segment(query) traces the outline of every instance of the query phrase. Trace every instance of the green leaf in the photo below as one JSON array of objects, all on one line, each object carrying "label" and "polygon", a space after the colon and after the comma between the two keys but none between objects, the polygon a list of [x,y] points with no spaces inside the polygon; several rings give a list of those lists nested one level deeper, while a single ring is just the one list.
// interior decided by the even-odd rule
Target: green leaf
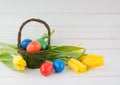
[{"label": "green leaf", "polygon": [[4,48],[0,48],[0,53],[4,53],[15,54],[13,55],[19,54],[16,52],[18,51],[10,48],[8,48],[2,47]]},{"label": "green leaf", "polygon": [[63,53],[55,53],[50,55],[49,58],[72,58],[70,57],[75,58],[79,58],[81,55],[81,53],[73,52],[65,52]]},{"label": "green leaf", "polygon": [[2,61],[3,65],[4,64],[12,70],[16,70],[16,69],[11,61]]},{"label": "green leaf", "polygon": [[66,65],[67,65],[68,59],[66,58],[48,58],[49,61],[54,61],[55,59],[59,59],[63,60]]},{"label": "green leaf", "polygon": [[0,56],[0,61],[12,61],[13,58],[12,57],[9,53],[1,53]]},{"label": "green leaf", "polygon": [[8,47],[15,49],[17,49],[17,45],[15,44],[10,44],[2,42],[0,42],[0,46],[1,45]]},{"label": "green leaf", "polygon": [[[43,39],[44,39],[48,38],[48,34],[46,33],[45,33],[40,37]],[[50,33],[50,37],[55,31],[55,29],[53,29]]]},{"label": "green leaf", "polygon": [[58,51],[67,52],[71,52],[76,50],[85,49],[83,48],[82,48],[74,46],[58,46],[60,47],[56,47],[51,50],[55,51],[54,50]]},{"label": "green leaf", "polygon": [[1,53],[0,56],[0,61],[8,67],[13,70],[17,70],[14,66],[12,62],[13,57],[8,53]]}]

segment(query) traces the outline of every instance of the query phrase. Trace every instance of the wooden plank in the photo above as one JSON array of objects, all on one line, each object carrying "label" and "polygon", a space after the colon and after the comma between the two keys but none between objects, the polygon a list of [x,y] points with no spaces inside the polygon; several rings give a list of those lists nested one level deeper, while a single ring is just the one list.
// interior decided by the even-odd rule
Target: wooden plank
[{"label": "wooden plank", "polygon": [[[44,20],[51,26],[70,26],[68,27],[73,26],[71,27],[76,26],[82,26],[80,25],[85,26],[120,26],[119,21],[120,23],[120,14],[43,14],[39,13],[31,14],[27,13],[29,14],[17,14],[13,13],[15,14],[0,14],[0,26],[19,26],[26,20],[33,17],[35,18],[39,18]],[[31,25],[35,25],[36,26],[34,23],[31,23]],[[38,25],[39,27],[39,24]]]},{"label": "wooden plank", "polygon": [[[61,26],[63,27],[57,26],[50,26],[51,30],[55,28],[56,30],[56,31],[53,36],[55,38],[73,38],[88,39],[120,39],[120,26]],[[41,36],[44,32],[47,32],[45,27],[41,26],[42,25],[38,26],[29,26],[27,25],[23,30],[22,32],[23,36],[28,37],[30,37],[32,35],[33,37],[37,37]],[[17,36],[18,31],[20,26],[1,26],[0,29],[1,29],[0,36],[1,40],[3,38],[1,37],[6,37],[6,33],[9,36]]]},{"label": "wooden plank", "polygon": [[120,77],[83,77],[77,78],[75,77],[71,78],[73,77],[65,78],[61,78],[57,77],[56,79],[56,75],[54,78],[46,77],[42,77],[41,79],[41,75],[39,78],[0,78],[1,82],[0,80],[0,83],[6,85],[11,85],[9,84],[13,85],[17,85],[15,84],[19,85],[23,84],[28,85],[34,85],[32,84],[38,85],[42,84],[47,85],[57,85],[55,84],[59,85],[64,84],[75,85],[73,84],[78,85],[82,84],[87,85],[91,84],[93,85],[97,85],[95,84],[99,85],[103,85],[105,84],[114,85],[112,84],[117,85],[119,85],[120,83]]},{"label": "wooden plank", "polygon": [[118,0],[113,0],[115,1],[109,0],[99,0],[101,1],[95,0],[91,0],[93,1],[87,0],[59,0],[60,1],[52,0],[51,1],[45,0],[35,0],[37,1],[32,0],[28,1],[27,0],[23,1],[25,0],[15,1],[13,0],[8,2],[7,0],[1,0],[0,7],[1,13],[32,13],[30,12],[35,13],[39,12],[42,13],[120,13],[120,4],[119,6],[120,1]]}]

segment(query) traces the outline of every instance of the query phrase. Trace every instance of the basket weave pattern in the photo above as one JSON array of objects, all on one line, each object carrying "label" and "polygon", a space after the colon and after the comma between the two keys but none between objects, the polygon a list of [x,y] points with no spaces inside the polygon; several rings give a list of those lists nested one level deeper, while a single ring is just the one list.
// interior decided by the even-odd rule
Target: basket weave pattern
[{"label": "basket weave pattern", "polygon": [[[35,69],[33,68],[39,68],[42,63],[46,61],[50,51],[50,29],[48,24],[44,21],[43,20],[37,19],[31,18],[33,19],[30,19],[24,22],[21,26],[18,33],[18,53],[20,53],[27,63],[27,67]],[[20,45],[21,41],[21,32],[24,26],[29,22],[30,22],[33,21],[41,23],[47,28],[48,32],[48,44],[46,49],[44,50],[42,50],[38,52],[30,53],[23,49],[22,49]]]}]

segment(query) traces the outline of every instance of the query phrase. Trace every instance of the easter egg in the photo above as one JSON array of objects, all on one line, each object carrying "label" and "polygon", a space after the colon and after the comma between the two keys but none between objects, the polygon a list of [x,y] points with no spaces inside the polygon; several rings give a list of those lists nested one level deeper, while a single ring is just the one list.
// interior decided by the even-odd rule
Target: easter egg
[{"label": "easter egg", "polygon": [[52,73],[54,69],[52,63],[48,62],[43,63],[40,67],[40,70],[41,74],[45,76],[49,76],[51,73],[52,75]]},{"label": "easter egg", "polygon": [[27,52],[37,52],[41,50],[41,44],[40,43],[36,41],[31,41],[33,42],[30,42],[26,49]]},{"label": "easter egg", "polygon": [[26,49],[26,48],[31,41],[32,43],[32,40],[30,39],[24,39],[21,43],[20,45],[22,49],[23,48],[25,51]]},{"label": "easter egg", "polygon": [[63,71],[65,66],[64,61],[60,59],[57,59],[53,61],[53,66],[56,72],[59,73]]},{"label": "easter egg", "polygon": [[44,41],[46,40],[39,38],[41,39],[36,40],[40,43],[41,43],[43,51],[44,50],[45,50],[47,46],[46,42]]}]

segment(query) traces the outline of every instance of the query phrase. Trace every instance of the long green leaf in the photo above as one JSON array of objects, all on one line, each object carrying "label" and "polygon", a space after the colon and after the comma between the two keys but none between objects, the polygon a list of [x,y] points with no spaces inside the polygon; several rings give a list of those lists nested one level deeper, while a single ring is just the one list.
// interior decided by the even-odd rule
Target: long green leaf
[{"label": "long green leaf", "polygon": [[2,47],[4,48],[0,48],[0,53],[4,53],[15,54],[19,54],[16,52],[18,51],[11,48],[7,47],[9,48]]},{"label": "long green leaf", "polygon": [[2,61],[3,65],[4,64],[12,70],[16,70],[16,69],[11,61]]},{"label": "long green leaf", "polygon": [[1,45],[8,47],[15,49],[17,49],[17,45],[15,44],[9,44],[4,42],[0,42],[0,46]]},{"label": "long green leaf", "polygon": [[0,61],[11,61],[12,60],[12,56],[8,53],[1,53],[0,56]]},{"label": "long green leaf", "polygon": [[8,67],[13,70],[16,70],[12,62],[13,57],[8,53],[1,53],[0,56],[0,61]]},{"label": "long green leaf", "polygon": [[51,58],[72,58],[70,57],[75,58],[79,58],[81,55],[81,53],[73,52],[66,52],[62,53],[58,53],[52,54],[48,57]]},{"label": "long green leaf", "polygon": [[74,46],[58,46],[60,47],[56,47],[51,50],[55,51],[54,50],[66,52],[71,52],[76,50],[85,49],[83,48],[82,48]]}]

